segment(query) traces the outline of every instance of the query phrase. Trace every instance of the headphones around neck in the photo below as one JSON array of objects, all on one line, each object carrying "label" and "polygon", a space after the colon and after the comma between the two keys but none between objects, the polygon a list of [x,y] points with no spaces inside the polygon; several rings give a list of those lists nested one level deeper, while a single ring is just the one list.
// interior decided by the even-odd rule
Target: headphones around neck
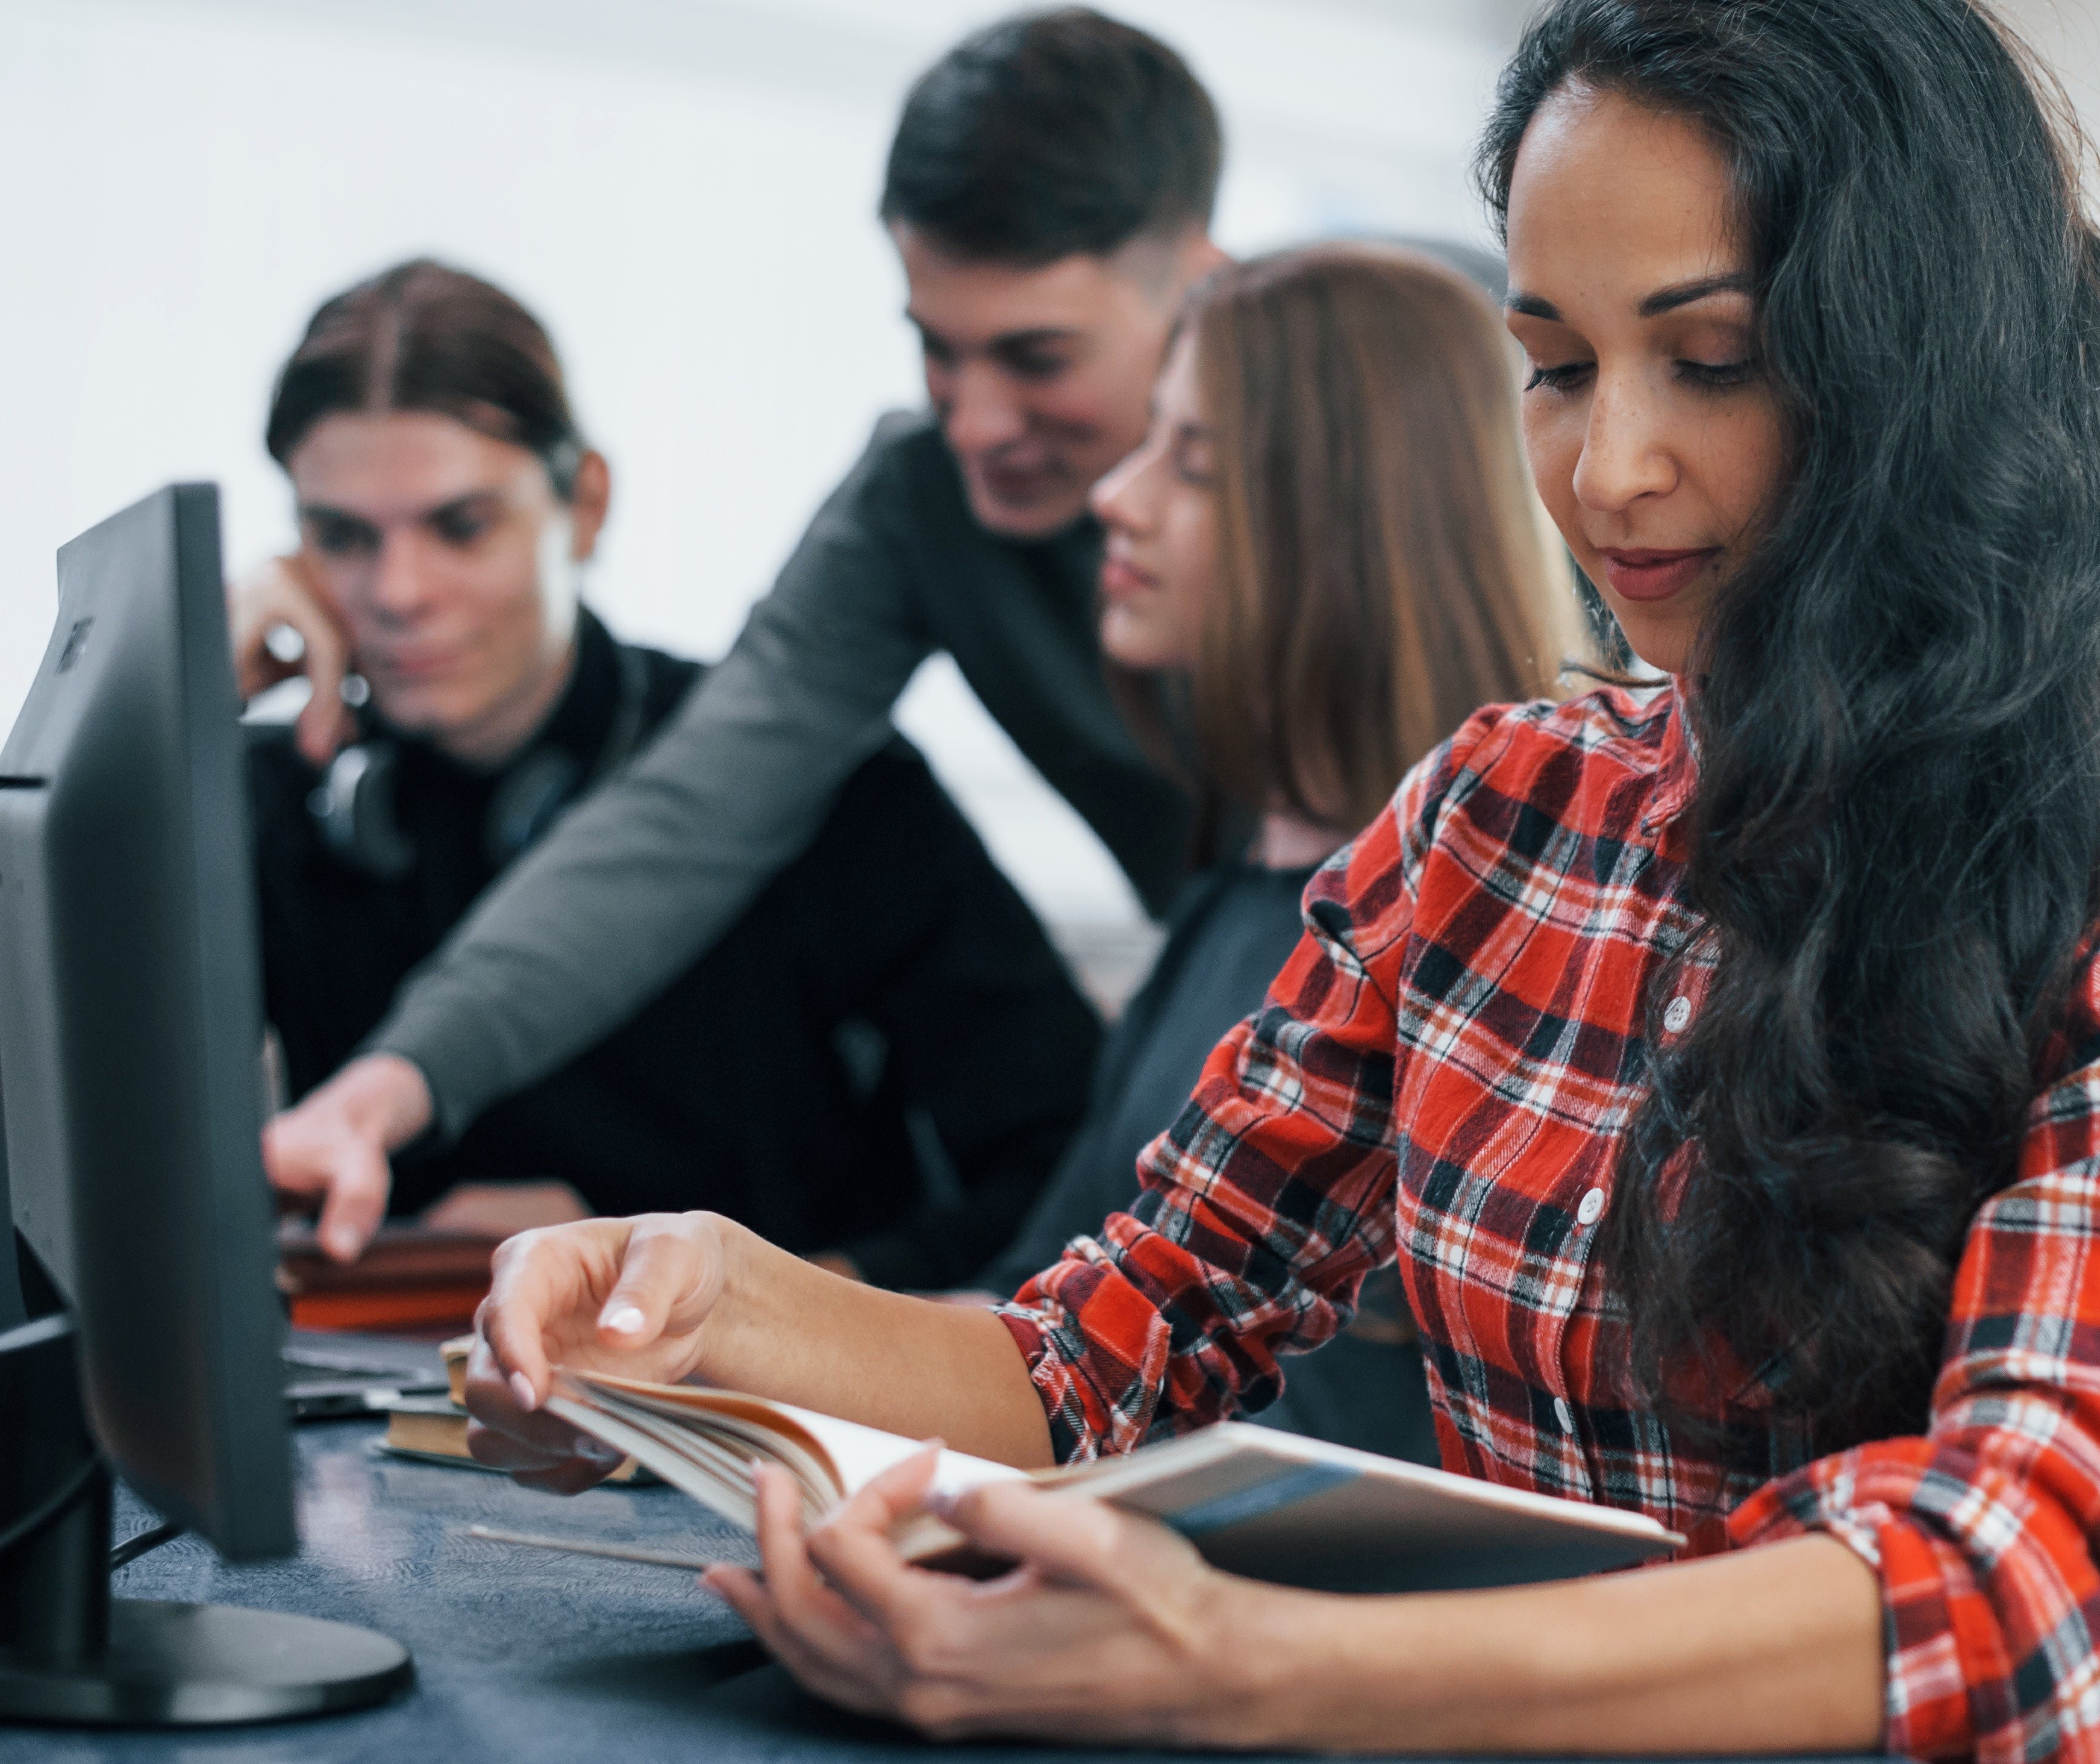
[{"label": "headphones around neck", "polygon": [[[587,778],[575,756],[552,744],[531,747],[505,769],[492,796],[483,824],[483,851],[492,868],[501,870],[540,838],[563,809],[624,763],[640,743],[648,681],[646,664],[639,651],[615,646],[620,672],[618,703],[607,742]],[[395,809],[395,778],[401,752],[396,743],[383,736],[352,744],[338,752],[307,800],[307,809],[325,848],[344,866],[379,881],[399,882],[413,871],[420,858],[413,842],[402,829]]]}]

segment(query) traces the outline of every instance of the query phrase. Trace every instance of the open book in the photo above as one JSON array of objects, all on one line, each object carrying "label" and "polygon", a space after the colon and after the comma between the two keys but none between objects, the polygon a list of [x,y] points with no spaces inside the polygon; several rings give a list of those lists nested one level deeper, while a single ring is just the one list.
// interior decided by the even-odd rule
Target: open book
[{"label": "open book", "polygon": [[[1030,1473],[946,1450],[936,1466],[935,1489],[955,1493],[994,1481],[1024,1480],[1158,1517],[1190,1539],[1206,1559],[1225,1571],[1286,1585],[1342,1591],[1397,1591],[1509,1585],[1582,1575],[1667,1555],[1684,1541],[1647,1516],[1499,1486],[1258,1427],[1228,1422],[1094,1463]],[[564,1371],[546,1407],[742,1528],[752,1528],[756,1507],[749,1464],[756,1458],[782,1466],[801,1490],[805,1521],[814,1524],[871,1480],[920,1449],[915,1441],[779,1402],[725,1391]],[[969,1559],[962,1537],[931,1515],[920,1515],[900,1529],[896,1540],[908,1558],[978,1572],[994,1565]]]}]

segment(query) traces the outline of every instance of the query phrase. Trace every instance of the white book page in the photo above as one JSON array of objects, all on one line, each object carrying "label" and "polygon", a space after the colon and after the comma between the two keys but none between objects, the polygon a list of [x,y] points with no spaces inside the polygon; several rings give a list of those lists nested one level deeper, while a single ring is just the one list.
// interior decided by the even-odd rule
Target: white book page
[{"label": "white book page", "polygon": [[[921,1443],[865,1426],[779,1402],[773,1405],[792,1416],[822,1444],[839,1473],[841,1484],[850,1496],[889,1468],[920,1452]],[[1026,1471],[946,1449],[940,1453],[931,1492],[949,1496],[994,1482],[1029,1480]]]}]

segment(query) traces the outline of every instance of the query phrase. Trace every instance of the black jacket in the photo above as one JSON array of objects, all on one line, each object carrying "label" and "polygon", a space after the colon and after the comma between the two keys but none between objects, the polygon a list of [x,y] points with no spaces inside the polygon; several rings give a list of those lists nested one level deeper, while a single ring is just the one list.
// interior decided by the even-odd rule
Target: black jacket
[{"label": "black jacket", "polygon": [[[913,748],[898,738],[854,772],[810,847],[768,886],[728,935],[633,1018],[564,1068],[492,1108],[457,1142],[398,1158],[392,1210],[416,1211],[461,1180],[558,1178],[605,1213],[708,1207],[739,1219],[789,1250],[843,1250],[879,1283],[929,1287],[956,1283],[1004,1242],[1026,1211],[1080,1116],[1100,1027],[1031,914]],[[329,852],[307,803],[319,781],[280,727],[254,730],[249,758],[267,1015],[282,1041],[289,1094],[297,1098],[329,1077],[382,1019],[401,980],[430,957],[496,873],[483,831],[499,779],[453,762],[424,743],[386,736],[397,748],[395,819],[418,853],[405,880],[382,882]],[[576,674],[536,745],[565,748],[588,775],[614,732],[623,686],[619,648],[588,612],[580,616]],[[653,650],[632,650],[641,663],[644,737],[671,713],[703,670]]]}]

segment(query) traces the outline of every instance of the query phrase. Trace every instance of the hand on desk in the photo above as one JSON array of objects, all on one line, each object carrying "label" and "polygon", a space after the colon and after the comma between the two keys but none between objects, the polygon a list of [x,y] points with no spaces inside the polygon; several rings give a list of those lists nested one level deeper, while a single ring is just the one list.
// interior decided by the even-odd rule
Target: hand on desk
[{"label": "hand on desk", "polygon": [[293,1108],[271,1119],[262,1134],[265,1172],[280,1197],[294,1202],[320,1203],[319,1239],[325,1253],[339,1262],[355,1260],[385,1218],[390,1186],[390,1153],[421,1135],[432,1118],[431,1095],[421,1072],[412,1062],[390,1054],[375,1054],[354,1060]]}]

